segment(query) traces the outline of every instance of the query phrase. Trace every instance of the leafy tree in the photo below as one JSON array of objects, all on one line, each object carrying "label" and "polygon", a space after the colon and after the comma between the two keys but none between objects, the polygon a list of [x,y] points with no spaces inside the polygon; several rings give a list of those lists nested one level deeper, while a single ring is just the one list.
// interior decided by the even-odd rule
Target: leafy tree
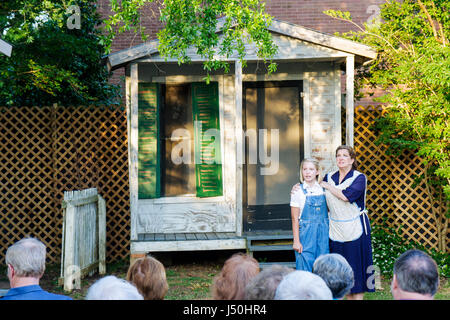
[{"label": "leafy tree", "polygon": [[449,44],[450,34],[450,2],[446,0],[414,0],[395,1],[389,0],[381,6],[381,23],[367,23],[362,26],[356,25],[351,19],[350,13],[330,10],[325,13],[337,19],[347,21],[357,26],[358,30],[344,34],[344,36],[371,46],[377,49],[379,53],[377,59],[358,72],[356,79],[359,87],[370,88],[379,87],[387,93],[377,100],[385,104],[385,114],[377,121],[376,128],[379,133],[377,142],[387,145],[391,154],[396,155],[406,150],[412,150],[421,158],[424,165],[423,173],[419,179],[425,179],[429,197],[439,201],[441,208],[432,207],[432,211],[438,232],[439,250],[446,250],[447,230],[449,220],[450,180],[450,52]]},{"label": "leafy tree", "polygon": [[[41,106],[56,103],[64,105],[78,105],[119,103],[119,87],[107,83],[109,75],[105,67],[101,65],[100,61],[105,52],[101,40],[101,32],[98,28],[101,22],[94,2],[89,0],[80,0],[76,1],[66,0],[3,0],[0,4],[0,36],[14,46],[11,58],[0,56],[0,105],[13,106]],[[67,10],[71,4],[77,5],[80,10],[79,25],[75,24],[71,20],[77,12]]]},{"label": "leafy tree", "polygon": [[[245,67],[245,43],[252,43],[256,46],[258,57],[269,63],[268,68],[269,73],[276,70],[276,64],[270,59],[277,53],[277,47],[272,41],[270,33],[267,29],[271,22],[271,18],[265,11],[265,5],[259,0],[165,0],[160,2],[161,18],[164,27],[158,34],[160,52],[163,56],[177,59],[179,63],[189,63],[190,59],[186,52],[189,47],[194,47],[199,55],[205,59],[204,68],[208,73],[213,70],[224,69],[227,73],[229,69],[229,64],[226,60],[236,52],[240,61]],[[132,0],[128,1],[110,0],[113,13],[105,22],[106,37],[105,44],[110,48],[111,42],[118,33],[128,30],[133,30],[141,34],[143,40],[148,39],[140,22],[140,9],[155,0]],[[218,23],[223,23],[222,36],[217,34]]]},{"label": "leafy tree", "polygon": [[[7,0],[0,3],[0,36],[14,46],[13,55],[9,58],[0,56],[0,105],[49,105],[53,103],[68,104],[109,104],[118,102],[119,88],[108,83],[108,72],[99,62],[105,53],[109,53],[113,39],[119,33],[130,29],[140,33],[143,40],[148,39],[141,24],[140,9],[156,0],[111,0],[112,15],[102,20],[96,12],[95,0]],[[258,0],[157,0],[160,6],[163,28],[158,35],[160,42],[159,51],[166,57],[176,58],[182,64],[190,61],[185,51],[192,45],[206,61],[203,65],[208,72],[223,68],[227,73],[230,64],[225,61],[236,52],[245,67],[245,43],[252,43],[256,46],[258,56],[268,62],[268,71],[273,72],[277,66],[271,59],[277,50],[266,27],[271,23],[271,17],[264,12],[264,5]],[[70,5],[76,5],[80,8],[81,20],[80,28],[69,29],[67,23],[73,12],[66,12]],[[216,32],[220,16],[223,30],[221,37]]]}]

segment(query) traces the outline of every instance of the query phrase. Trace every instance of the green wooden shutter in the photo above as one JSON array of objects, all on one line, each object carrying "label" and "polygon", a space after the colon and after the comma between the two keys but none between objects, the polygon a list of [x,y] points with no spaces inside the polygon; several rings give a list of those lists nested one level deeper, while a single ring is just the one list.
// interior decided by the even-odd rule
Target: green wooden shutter
[{"label": "green wooden shutter", "polygon": [[[196,189],[198,197],[208,197],[219,196],[223,194],[222,179],[221,149],[220,142],[219,105],[218,90],[218,86],[217,82],[212,82],[208,85],[203,83],[192,83],[193,118],[194,120],[194,144],[195,156],[196,178]],[[208,135],[215,132],[217,135]],[[208,134],[204,133],[209,130]]]},{"label": "green wooden shutter", "polygon": [[138,198],[141,199],[155,198],[160,197],[160,154],[159,131],[159,110],[160,104],[159,85],[155,83],[139,83],[138,88]]}]

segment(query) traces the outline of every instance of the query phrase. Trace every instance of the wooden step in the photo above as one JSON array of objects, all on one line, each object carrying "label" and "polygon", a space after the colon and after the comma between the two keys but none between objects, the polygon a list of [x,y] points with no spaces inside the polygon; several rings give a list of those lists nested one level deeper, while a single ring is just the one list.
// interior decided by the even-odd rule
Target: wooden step
[{"label": "wooden step", "polygon": [[[248,252],[252,255],[257,252],[261,253],[265,252],[288,251],[293,251],[292,247],[293,239],[292,231],[278,230],[272,230],[268,231],[263,231],[249,232],[244,235],[246,239]],[[264,262],[259,262],[261,269],[267,268],[276,265],[281,265],[286,266],[290,268],[295,268],[295,261],[268,261],[265,257]],[[292,258],[294,258],[294,254],[292,254]]]},{"label": "wooden step", "polygon": [[290,245],[264,245],[248,246],[248,250],[252,252],[259,251],[280,251],[293,250],[292,248],[292,244]]},{"label": "wooden step", "polygon": [[247,242],[247,248],[250,252],[257,251],[279,251],[292,250],[292,232],[287,231],[283,231],[277,232],[272,231],[272,232],[251,233],[245,235]]},{"label": "wooden step", "polygon": [[274,265],[280,265],[295,269],[296,263],[294,262],[259,262],[259,265],[261,269],[269,268],[270,267]]}]

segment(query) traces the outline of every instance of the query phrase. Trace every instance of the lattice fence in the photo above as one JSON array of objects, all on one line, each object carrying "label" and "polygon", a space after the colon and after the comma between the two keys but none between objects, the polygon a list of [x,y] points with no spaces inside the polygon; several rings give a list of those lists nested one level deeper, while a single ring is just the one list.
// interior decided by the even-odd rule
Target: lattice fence
[{"label": "lattice fence", "polygon": [[[4,255],[8,246],[25,236],[34,236],[45,242],[48,248],[48,263],[60,263],[63,191],[95,187],[106,200],[107,208],[107,263],[126,258],[129,253],[130,223],[126,112],[120,108],[53,107],[37,108],[18,107],[14,108],[0,108],[0,231],[0,259],[4,260]],[[368,206],[372,223],[380,223],[385,216],[392,226],[403,225],[408,237],[434,248],[437,243],[436,229],[430,212],[431,204],[422,185],[412,189],[414,177],[421,169],[420,160],[409,153],[396,158],[386,156],[384,147],[374,145],[375,136],[369,128],[382,111],[369,108],[358,107],[355,111],[355,147],[358,153],[361,170],[368,175]]]},{"label": "lattice fence", "polygon": [[120,108],[54,107],[32,107],[0,108],[0,190],[1,194],[0,219],[1,236],[0,241],[2,260],[8,246],[25,236],[33,236],[42,240],[47,246],[49,263],[59,263],[61,252],[62,200],[64,190],[75,190],[96,187],[99,193],[105,198],[107,206],[107,261],[112,262],[126,257],[129,253],[129,238],[130,232],[127,135],[126,112]]},{"label": "lattice fence", "polygon": [[[414,179],[422,173],[423,169],[419,159],[411,152],[405,152],[398,157],[387,156],[385,152],[387,147],[382,145],[378,146],[374,143],[376,137],[371,128],[375,120],[380,117],[383,111],[381,107],[375,108],[371,106],[366,107],[358,106],[355,110],[355,126],[354,145],[358,156],[359,168],[368,178],[367,206],[372,224],[381,224],[386,217],[389,226],[397,227],[401,226],[406,236],[429,248],[437,248],[438,239],[436,225],[431,210],[432,206],[438,208],[439,203],[430,200],[427,194],[424,182],[414,187]],[[449,247],[448,235],[447,237],[447,251]],[[345,122],[345,113],[342,118]]]}]

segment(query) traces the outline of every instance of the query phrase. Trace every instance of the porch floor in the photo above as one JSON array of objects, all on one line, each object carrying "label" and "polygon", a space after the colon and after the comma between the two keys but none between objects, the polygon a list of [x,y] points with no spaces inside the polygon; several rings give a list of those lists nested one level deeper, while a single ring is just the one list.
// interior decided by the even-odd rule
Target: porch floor
[{"label": "porch floor", "polygon": [[165,233],[167,234],[159,233],[152,233],[138,234],[138,241],[180,241],[201,240],[207,240],[230,239],[238,239],[243,237],[239,237],[234,233],[228,232],[224,233],[220,232],[207,232],[203,233]]},{"label": "porch floor", "polygon": [[288,239],[292,238],[292,230],[257,230],[255,231],[244,231],[242,236],[237,236],[236,233],[228,232],[215,232],[193,233],[144,233],[138,234],[138,238],[137,241],[179,241],[202,240],[236,239],[256,239],[260,240],[267,239]]},{"label": "porch floor", "polygon": [[288,250],[292,245],[287,244],[292,237],[292,231],[276,230],[265,230],[259,231],[244,232],[242,236],[238,236],[236,233],[228,232],[181,233],[148,233],[138,234],[138,240],[131,240],[131,253],[155,252],[172,251],[190,251],[244,249],[251,251]]},{"label": "porch floor", "polygon": [[223,250],[246,249],[246,239],[231,232],[206,232],[202,233],[152,233],[138,234],[138,240],[132,240],[130,245],[131,253],[159,252],[178,251],[195,251],[218,250]]}]

